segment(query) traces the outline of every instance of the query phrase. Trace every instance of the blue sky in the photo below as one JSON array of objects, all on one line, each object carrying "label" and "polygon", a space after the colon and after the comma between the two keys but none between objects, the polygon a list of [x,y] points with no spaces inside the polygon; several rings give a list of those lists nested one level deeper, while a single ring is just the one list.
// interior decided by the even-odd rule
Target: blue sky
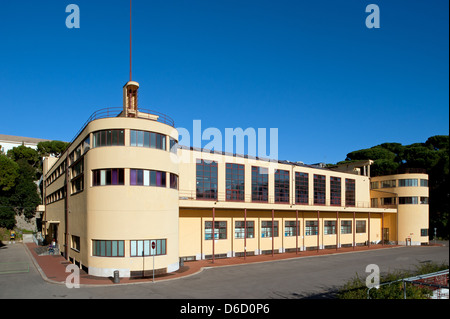
[{"label": "blue sky", "polygon": [[[193,120],[201,120],[203,129],[214,127],[224,133],[226,128],[278,128],[278,158],[294,161],[335,163],[344,159],[349,152],[387,142],[407,144],[426,141],[429,136],[449,133],[449,16],[449,2],[445,0],[369,0],[324,1],[210,0],[159,1],[133,0],[133,80],[140,82],[139,106],[165,113],[174,118],[176,126],[192,130]],[[129,78],[129,0],[44,0],[2,1],[0,9],[0,80],[1,134],[25,136],[69,141],[93,112],[101,108],[122,106],[122,88]],[[65,24],[66,16],[65,7],[73,2],[80,7],[80,29],[68,29]],[[365,24],[366,16],[365,8],[371,2],[380,7],[380,29],[368,29]]]}]

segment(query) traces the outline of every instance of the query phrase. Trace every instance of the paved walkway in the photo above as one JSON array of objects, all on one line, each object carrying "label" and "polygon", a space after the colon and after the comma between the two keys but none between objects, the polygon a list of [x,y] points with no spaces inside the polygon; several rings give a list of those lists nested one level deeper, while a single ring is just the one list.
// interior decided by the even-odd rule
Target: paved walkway
[{"label": "paved walkway", "polygon": [[[219,259],[215,259],[214,263],[210,260],[202,260],[185,262],[183,266],[177,271],[172,273],[155,276],[155,281],[171,280],[192,275],[202,271],[204,268],[229,266],[265,262],[325,255],[358,252],[370,250],[392,248],[397,246],[387,245],[371,245],[370,247],[362,246],[334,249],[326,249],[310,251],[304,251],[296,253],[282,253],[271,255],[262,255],[242,257],[238,257]],[[38,247],[35,243],[26,243],[24,245],[27,251],[32,258],[41,275],[46,281],[56,283],[65,283],[66,279],[70,274],[65,268],[71,263],[66,260],[60,255],[52,255],[38,256],[34,249]],[[120,278],[120,284],[114,284],[112,277],[97,277],[89,275],[84,271],[80,269],[80,285],[115,285],[132,284],[153,281],[152,277],[148,278]]]}]

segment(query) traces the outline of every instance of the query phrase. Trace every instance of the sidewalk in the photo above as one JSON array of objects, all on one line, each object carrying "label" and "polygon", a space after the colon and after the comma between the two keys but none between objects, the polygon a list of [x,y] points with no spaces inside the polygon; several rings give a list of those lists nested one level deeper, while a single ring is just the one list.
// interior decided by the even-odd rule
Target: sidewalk
[{"label": "sidewalk", "polygon": [[[296,253],[280,253],[272,255],[262,255],[242,257],[238,257],[219,259],[215,259],[214,263],[210,260],[202,260],[185,262],[183,266],[176,272],[155,276],[155,282],[158,281],[170,280],[188,276],[201,272],[204,268],[230,266],[291,259],[318,256],[347,253],[358,252],[370,250],[392,248],[401,246],[385,245],[371,245],[370,247],[362,246],[334,249],[326,249],[310,251],[304,251]],[[70,262],[60,255],[54,255],[38,256],[35,251],[38,246],[34,243],[24,243],[25,247],[42,276],[46,281],[54,283],[65,283],[66,279],[71,273],[65,271]],[[147,282],[152,282],[152,277],[142,278],[120,278],[120,284],[114,284],[112,277],[97,277],[89,275],[84,271],[80,269],[80,285],[114,285],[133,284]]]}]

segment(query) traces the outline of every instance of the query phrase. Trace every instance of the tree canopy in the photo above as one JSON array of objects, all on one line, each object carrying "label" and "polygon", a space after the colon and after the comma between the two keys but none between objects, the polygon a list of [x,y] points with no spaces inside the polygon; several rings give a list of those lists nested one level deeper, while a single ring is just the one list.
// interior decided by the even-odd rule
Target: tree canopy
[{"label": "tree canopy", "polygon": [[399,143],[385,143],[366,149],[358,150],[348,153],[346,159],[338,164],[354,161],[372,159],[374,162],[371,168],[371,176],[387,175],[421,169],[429,175],[430,228],[438,228],[438,236],[448,238],[449,234],[448,225],[450,191],[449,178],[449,135],[437,135],[428,138],[424,143],[415,143],[408,145],[403,145]]}]

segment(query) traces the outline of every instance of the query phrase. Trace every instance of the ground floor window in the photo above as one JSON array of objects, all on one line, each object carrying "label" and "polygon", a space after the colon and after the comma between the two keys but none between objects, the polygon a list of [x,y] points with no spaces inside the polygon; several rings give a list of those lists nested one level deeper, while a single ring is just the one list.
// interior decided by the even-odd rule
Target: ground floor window
[{"label": "ground floor window", "polygon": [[245,232],[247,233],[246,238],[254,238],[254,222],[252,221],[246,221],[246,228],[245,226],[245,222],[243,221],[236,221],[235,224],[235,238],[237,239],[244,238],[245,236]]},{"label": "ground floor window", "polygon": [[80,250],[80,237],[78,236],[72,235],[72,244],[71,248],[79,252]]},{"label": "ground floor window", "polygon": [[351,234],[352,232],[352,221],[341,221],[341,234]]},{"label": "ground floor window", "polygon": [[288,237],[297,236],[298,232],[298,229],[296,221],[285,221],[285,237]]},{"label": "ground floor window", "polygon": [[336,234],[336,221],[324,221],[324,234],[327,235]]},{"label": "ground floor window", "polygon": [[306,221],[305,224],[305,236],[316,235],[318,235],[318,221],[314,220],[316,221]]},{"label": "ground floor window", "polygon": [[[214,224],[214,239],[227,239],[227,222],[225,221],[215,221]],[[212,238],[212,232],[213,234],[212,228],[213,222],[211,221],[205,221],[205,240],[211,240]]]},{"label": "ground floor window", "polygon": [[93,256],[108,257],[123,257],[124,255],[124,241],[122,240],[93,240]]},{"label": "ground floor window", "polygon": [[[158,255],[166,255],[166,239],[157,239],[153,240],[130,240],[130,256],[133,257],[151,256]],[[154,243],[154,248],[152,247]]]},{"label": "ground floor window", "polygon": [[278,221],[274,221],[273,226],[273,227],[272,226],[272,221],[262,221],[261,224],[261,237],[263,238],[268,237],[272,237],[272,228],[273,228],[273,233],[273,237],[278,237]]},{"label": "ground floor window", "polygon": [[356,233],[366,233],[366,221],[356,221]]}]

